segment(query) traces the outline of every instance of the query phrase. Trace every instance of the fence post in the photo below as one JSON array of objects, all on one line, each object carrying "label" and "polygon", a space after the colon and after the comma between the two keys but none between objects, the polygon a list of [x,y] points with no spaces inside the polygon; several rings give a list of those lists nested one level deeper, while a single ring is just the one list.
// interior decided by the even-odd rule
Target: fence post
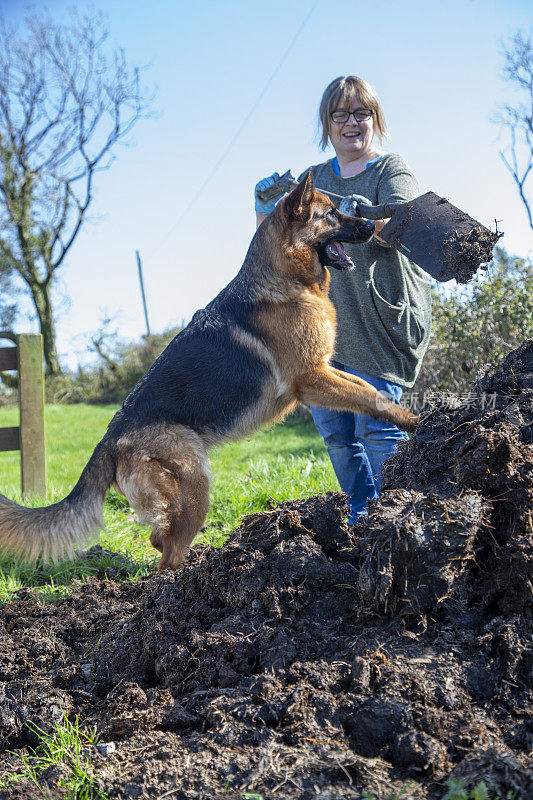
[{"label": "fence post", "polygon": [[42,495],[46,493],[45,432],[44,427],[44,387],[43,364],[43,343],[41,334],[17,334],[20,417],[20,440],[22,493],[25,497],[30,494]]}]

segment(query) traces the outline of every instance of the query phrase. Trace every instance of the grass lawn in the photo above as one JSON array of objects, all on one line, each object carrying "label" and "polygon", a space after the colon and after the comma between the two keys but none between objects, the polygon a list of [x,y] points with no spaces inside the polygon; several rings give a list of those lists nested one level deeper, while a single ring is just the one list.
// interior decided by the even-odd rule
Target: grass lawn
[{"label": "grass lawn", "polygon": [[[196,541],[219,545],[236,526],[243,515],[271,507],[282,501],[339,489],[321,438],[310,421],[296,417],[240,441],[230,443],[211,451],[213,482],[210,511],[203,530]],[[98,541],[105,550],[121,553],[120,557],[103,554],[54,565],[24,566],[4,557],[0,559],[0,600],[5,600],[15,591],[28,586],[39,596],[52,598],[68,593],[72,580],[119,569],[121,573],[132,578],[153,568],[159,556],[149,543],[149,529],[136,524],[126,500],[111,490],[107,496],[104,507],[106,530],[100,533]],[[30,503],[35,506],[55,502],[66,495],[75,484],[94,447],[102,436],[117,407],[81,405],[50,405],[46,407],[47,495]],[[21,503],[19,452],[0,453],[0,493]],[[18,408],[0,408],[0,427],[18,425]]]}]

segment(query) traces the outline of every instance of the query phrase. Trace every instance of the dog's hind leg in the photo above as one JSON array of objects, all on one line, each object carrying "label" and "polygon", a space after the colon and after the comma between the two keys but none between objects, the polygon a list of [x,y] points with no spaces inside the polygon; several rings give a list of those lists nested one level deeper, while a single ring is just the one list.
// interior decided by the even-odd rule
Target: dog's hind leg
[{"label": "dog's hind leg", "polygon": [[185,561],[192,541],[204,522],[209,506],[210,477],[206,451],[198,436],[191,430],[178,425],[170,430],[150,431],[150,435],[137,431],[121,439],[118,444],[117,485],[136,511],[139,522],[152,525],[151,544],[163,554],[157,569],[175,569]]},{"label": "dog's hind leg", "polygon": [[162,538],[164,530],[160,525],[153,524],[152,531],[150,537],[150,541],[153,547],[161,552],[163,551],[163,547]]},{"label": "dog's hind leg", "polygon": [[209,479],[205,476],[196,476],[196,480],[181,482],[179,498],[174,498],[172,510],[169,516],[169,525],[163,533],[161,538],[162,544],[162,555],[158,568],[159,572],[165,569],[174,569],[185,561],[192,542],[204,522],[209,506]]}]

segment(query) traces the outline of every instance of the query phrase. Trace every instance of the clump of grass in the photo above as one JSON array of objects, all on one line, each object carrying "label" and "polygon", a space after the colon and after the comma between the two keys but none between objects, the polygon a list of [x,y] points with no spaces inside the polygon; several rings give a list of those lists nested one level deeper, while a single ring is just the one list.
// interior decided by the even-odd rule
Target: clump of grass
[{"label": "clump of grass", "polygon": [[[505,796],[490,794],[486,784],[483,780],[479,781],[473,788],[467,788],[467,781],[449,779],[447,782],[448,789],[441,800],[517,800],[516,792],[511,791],[507,792]],[[414,800],[415,796],[410,793],[411,788],[411,784],[407,784],[399,791],[387,796],[386,800]],[[364,793],[361,800],[377,800],[376,796],[372,794]]]},{"label": "clump of grass", "polygon": [[43,773],[51,767],[61,764],[64,768],[64,775],[58,778],[58,785],[68,790],[68,800],[109,800],[108,796],[102,792],[95,778],[91,775],[89,759],[86,753],[87,748],[96,745],[96,733],[91,727],[81,731],[77,715],[72,722],[65,717],[61,722],[56,722],[52,733],[47,733],[33,724],[32,731],[39,739],[39,744],[27,754],[13,753],[21,762],[21,768],[0,783],[0,788],[13,784],[25,779],[32,782],[42,793],[44,799],[50,796],[42,778]]},{"label": "clump of grass", "polygon": [[510,790],[504,795],[506,796],[490,794],[486,784],[482,779],[472,788],[468,790],[466,781],[462,780],[455,780],[451,779],[447,781],[448,789],[442,800],[515,800],[516,796],[516,792]]}]

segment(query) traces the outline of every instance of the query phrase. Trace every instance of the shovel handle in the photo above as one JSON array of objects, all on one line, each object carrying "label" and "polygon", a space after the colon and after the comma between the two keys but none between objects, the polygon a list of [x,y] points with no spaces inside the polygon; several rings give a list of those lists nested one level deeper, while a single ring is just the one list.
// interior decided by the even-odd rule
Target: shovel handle
[{"label": "shovel handle", "polygon": [[396,210],[406,204],[403,202],[396,201],[398,202],[387,203],[379,205],[368,205],[360,203],[357,204],[357,211],[358,215],[364,218],[372,220],[378,220],[390,218]]},{"label": "shovel handle", "polygon": [[[378,205],[371,205],[362,203],[358,203],[356,207],[357,213],[360,217],[372,220],[389,219],[397,209],[406,203],[397,200],[396,202],[389,203]],[[343,196],[324,189],[316,189],[334,198],[343,199]]]},{"label": "shovel handle", "polygon": [[[365,219],[376,220],[390,218],[393,214],[395,210],[405,204],[402,202],[395,202],[378,205],[370,205],[358,203],[357,208],[358,215]],[[263,191],[258,193],[258,197],[262,200],[268,200],[272,198],[280,196],[292,190],[298,183],[293,177],[289,169],[272,185]],[[317,190],[336,198],[342,199],[342,196],[322,189]]]}]

